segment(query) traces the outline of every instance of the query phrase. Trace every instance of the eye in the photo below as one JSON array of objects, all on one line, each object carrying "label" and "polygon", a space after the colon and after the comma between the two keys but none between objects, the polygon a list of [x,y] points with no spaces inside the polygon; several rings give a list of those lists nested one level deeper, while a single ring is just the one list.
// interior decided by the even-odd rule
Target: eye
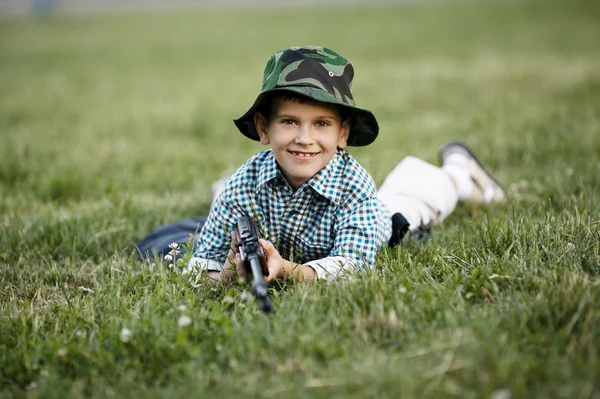
[{"label": "eye", "polygon": [[296,121],[295,121],[291,119],[285,119],[281,121],[282,124],[287,125],[292,125],[296,124]]},{"label": "eye", "polygon": [[318,121],[314,124],[318,127],[325,127],[330,125],[330,123],[329,122],[324,120],[319,120],[321,121]]}]

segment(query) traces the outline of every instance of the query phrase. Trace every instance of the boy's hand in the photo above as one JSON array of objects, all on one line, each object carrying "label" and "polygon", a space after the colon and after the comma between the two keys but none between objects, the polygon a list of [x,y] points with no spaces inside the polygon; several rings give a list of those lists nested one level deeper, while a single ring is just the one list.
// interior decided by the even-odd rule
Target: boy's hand
[{"label": "boy's hand", "polygon": [[264,250],[267,264],[268,274],[264,279],[267,283],[275,279],[281,279],[293,277],[303,281],[316,281],[317,279],[316,272],[311,267],[293,263],[282,258],[277,250],[271,242],[263,239],[259,239],[259,242]]},{"label": "boy's hand", "polygon": [[231,239],[230,250],[227,255],[223,268],[224,269],[221,273],[221,280],[227,282],[234,280],[238,275],[240,278],[247,279],[247,274],[239,250],[239,248],[235,245],[238,241],[237,233],[233,230],[231,233]]},{"label": "boy's hand", "polygon": [[231,239],[230,250],[223,265],[223,271],[210,271],[207,273],[208,279],[207,281],[213,283],[229,283],[239,277],[246,279],[247,275],[239,251],[239,249],[235,244],[238,240],[236,232],[231,232]]}]

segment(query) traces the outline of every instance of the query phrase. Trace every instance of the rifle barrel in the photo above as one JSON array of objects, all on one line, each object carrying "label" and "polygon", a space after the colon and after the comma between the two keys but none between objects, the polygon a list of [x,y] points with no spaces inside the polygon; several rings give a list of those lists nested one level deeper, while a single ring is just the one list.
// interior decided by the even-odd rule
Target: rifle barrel
[{"label": "rifle barrel", "polygon": [[253,253],[248,255],[248,259],[253,275],[252,290],[259,303],[259,308],[266,313],[272,312],[273,307],[272,302],[268,296],[268,287],[266,281],[264,280],[262,267],[257,254]]}]

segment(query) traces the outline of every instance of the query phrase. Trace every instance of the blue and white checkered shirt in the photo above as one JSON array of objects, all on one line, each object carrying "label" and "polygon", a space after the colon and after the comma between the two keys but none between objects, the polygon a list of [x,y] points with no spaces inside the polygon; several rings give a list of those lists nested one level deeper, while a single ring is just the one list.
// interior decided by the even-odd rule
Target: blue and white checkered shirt
[{"label": "blue and white checkered shirt", "polygon": [[230,178],[211,210],[206,223],[198,235],[196,250],[186,272],[197,272],[203,270],[222,270],[230,244],[230,232],[235,230],[236,221],[243,215],[251,215],[259,222],[265,239],[273,242],[282,257],[294,262],[308,265],[314,268],[319,278],[331,279],[349,269],[359,269],[373,264],[377,251],[388,242],[392,231],[391,220],[386,210],[376,197],[376,187],[370,175],[347,151],[339,148],[330,162],[298,189],[295,193],[280,172],[274,156],[271,150],[262,151],[251,158]]}]

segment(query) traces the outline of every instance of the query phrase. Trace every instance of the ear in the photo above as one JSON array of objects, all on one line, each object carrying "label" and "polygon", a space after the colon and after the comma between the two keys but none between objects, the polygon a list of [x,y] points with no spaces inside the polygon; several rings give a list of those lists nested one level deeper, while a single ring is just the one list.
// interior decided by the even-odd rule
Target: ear
[{"label": "ear", "polygon": [[260,112],[256,112],[254,115],[254,120],[255,128],[258,134],[260,139],[260,143],[267,146],[270,142],[267,134],[267,130],[268,122]]},{"label": "ear", "polygon": [[338,147],[341,148],[346,148],[348,139],[351,128],[351,118],[347,118],[342,124],[340,128],[340,135],[338,141]]}]

